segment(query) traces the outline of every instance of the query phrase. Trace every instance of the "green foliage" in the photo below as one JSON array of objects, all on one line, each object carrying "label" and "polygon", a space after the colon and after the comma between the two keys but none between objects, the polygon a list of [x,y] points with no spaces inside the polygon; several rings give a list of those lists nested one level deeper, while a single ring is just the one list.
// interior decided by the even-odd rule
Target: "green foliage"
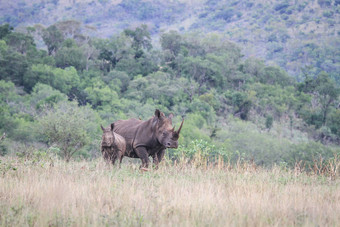
[{"label": "green foliage", "polygon": [[331,111],[332,107],[338,98],[340,94],[340,89],[336,85],[334,80],[325,72],[321,72],[314,80],[308,77],[305,79],[304,83],[300,84],[299,89],[306,92],[310,93],[313,97],[314,107],[309,110],[305,111],[304,116],[305,119],[308,124],[314,125],[318,128],[325,125],[328,119],[328,115]]},{"label": "green foliage", "polygon": [[171,31],[167,33],[163,33],[160,38],[161,48],[162,46],[163,51],[167,50],[170,52],[168,56],[165,60],[168,61],[170,61],[179,54],[181,48],[182,42],[182,37],[177,31],[171,30]]},{"label": "green foliage", "polygon": [[[146,25],[125,30],[120,34],[107,39],[94,39],[78,21],[63,21],[46,28],[36,26],[28,30],[28,34],[12,32],[7,25],[3,25],[3,38],[0,42],[0,133],[6,132],[10,141],[26,144],[39,142],[53,145],[67,161],[75,154],[84,157],[95,157],[99,155],[98,148],[100,134],[99,125],[133,117],[146,120],[153,116],[154,110],[158,108],[167,114],[174,113],[174,125],[178,126],[184,116],[184,122],[179,141],[180,149],[168,151],[173,159],[184,158],[199,165],[222,158],[226,161],[253,160],[257,164],[267,166],[283,163],[292,167],[295,161],[311,161],[310,156],[330,158],[330,151],[335,151],[331,147],[340,143],[340,124],[338,107],[340,91],[334,80],[338,75],[320,72],[314,67],[305,67],[298,83],[281,68],[252,57],[244,57],[241,53],[241,48],[229,41],[228,35],[205,34],[201,32],[183,33],[172,31],[162,33],[159,43],[151,41],[151,34]],[[270,34],[262,34],[271,42],[272,56],[280,53],[283,60],[287,57],[282,53],[291,40],[286,29],[275,30],[274,17],[259,16],[259,20]],[[306,42],[292,53],[298,62],[298,54],[304,54],[307,63],[319,58],[314,65],[321,64],[330,69],[336,67],[334,62],[323,59],[330,53],[336,55],[336,50],[324,49],[316,42]],[[209,21],[216,16],[222,21],[236,21],[245,14],[239,14],[238,3],[221,8],[218,2],[206,6],[216,9],[215,15],[201,15]],[[280,4],[272,8],[273,13],[290,15],[294,7]],[[32,37],[45,43],[48,51],[38,50]],[[314,143],[309,147],[305,144],[317,139],[324,144]],[[13,149],[4,145],[4,153]],[[128,4],[124,0],[124,7],[133,7]]]},{"label": "green foliage", "polygon": [[175,150],[170,154],[170,158],[180,160],[187,159],[197,165],[206,165],[210,157],[211,159],[215,153],[215,149],[216,149],[214,145],[208,142],[201,139],[202,140],[194,140],[187,146],[181,146],[176,150]]},{"label": "green foliage", "polygon": [[249,115],[249,111],[250,111],[252,106],[252,102],[248,96],[248,94],[236,91],[236,92],[226,94],[226,98],[229,99],[231,104],[234,108],[233,114],[236,116],[239,116],[241,119],[246,120],[248,119]]},{"label": "green foliage", "polygon": [[117,91],[118,92],[126,92],[130,82],[130,79],[127,73],[125,72],[120,71],[112,70],[107,75],[103,77],[103,81],[112,89]]},{"label": "green foliage", "polygon": [[74,40],[67,39],[69,40],[65,40],[62,46],[58,51],[55,56],[55,58],[56,66],[65,69],[63,68],[71,67],[71,66],[76,68],[76,69],[81,71],[85,69],[85,63],[86,61],[85,56],[81,48],[79,48],[76,44]]},{"label": "green foliage", "polygon": [[2,39],[7,36],[7,35],[11,33],[11,32],[14,28],[8,24],[4,24],[0,26],[0,39]]},{"label": "green foliage", "polygon": [[218,99],[218,95],[215,91],[211,90],[213,91],[204,94],[200,96],[199,95],[199,100],[202,101],[206,102],[207,103],[216,111],[218,111],[219,110],[221,106]]},{"label": "green foliage", "polygon": [[228,8],[226,9],[220,10],[217,14],[216,12],[215,18],[218,19],[222,19],[226,21],[226,22],[230,22],[235,14],[235,12],[233,8]]},{"label": "green foliage", "polygon": [[48,84],[51,85],[54,78],[53,72],[53,68],[51,67],[52,66],[39,64],[40,65],[32,65],[31,70],[25,75],[24,80],[24,84],[27,90],[31,90],[37,82]]},{"label": "green foliage", "polygon": [[17,168],[14,163],[9,161],[5,162],[4,163],[1,159],[0,162],[0,174],[3,176],[9,172],[14,171],[18,170],[17,169]]},{"label": "green foliage", "polygon": [[181,135],[179,140],[180,142],[179,143],[185,145],[183,146],[188,146],[191,142],[192,141],[196,139],[199,140],[210,141],[206,126],[206,121],[203,116],[198,113],[189,113],[185,118],[185,122],[183,127],[181,131]]},{"label": "green foliage", "polygon": [[29,64],[27,57],[21,53],[20,53],[15,50],[10,46],[3,40],[0,40],[0,79],[5,80],[11,80],[18,85],[22,85],[23,83],[23,78],[28,68],[28,64]]},{"label": "green foliage", "polygon": [[317,1],[320,6],[326,6],[324,7],[328,6],[331,6],[332,2],[331,0],[319,0]]},{"label": "green foliage", "polygon": [[207,83],[211,86],[219,86],[223,85],[223,82],[221,76],[217,70],[218,68],[218,64],[217,66],[214,62],[207,60],[209,59],[204,59],[200,57],[187,57],[183,66],[183,71],[186,77],[190,78],[188,79],[193,79],[198,82],[199,86],[199,91],[198,89],[199,94],[202,94],[202,90],[206,88],[205,87]]},{"label": "green foliage", "polygon": [[265,67],[263,75],[260,76],[260,82],[262,83],[266,83],[274,85],[277,84],[284,86],[290,85],[292,84],[292,80],[288,75],[288,74],[281,69],[277,67],[273,67],[271,66],[269,67]]},{"label": "green foliage", "polygon": [[179,85],[179,80],[175,78],[172,78],[169,74],[158,71],[149,75],[145,77],[138,76],[133,80],[130,83],[126,93],[129,99],[136,99],[145,104],[150,98],[155,103],[169,108],[173,106],[177,103],[183,98],[182,96],[183,92]]},{"label": "green foliage", "polygon": [[59,91],[54,89],[48,85],[39,83],[37,83],[34,87],[32,91],[30,100],[31,106],[34,106],[37,110],[41,110],[44,108],[48,107],[52,107],[56,104],[60,102],[65,101],[67,100],[67,96]]},{"label": "green foliage", "polygon": [[[135,30],[127,29],[124,31],[125,35],[132,38],[132,47],[136,50],[136,54],[142,49],[145,49],[150,50],[152,47],[150,34],[148,30],[147,25],[144,24],[139,27],[138,26]],[[136,55],[135,56],[137,58],[140,56]]]},{"label": "green foliage", "polygon": [[220,143],[232,151],[231,160],[234,161],[238,160],[240,158],[247,160],[253,160],[256,164],[268,166],[272,165],[275,163],[279,163],[283,161],[283,154],[289,151],[289,147],[290,143],[288,140],[284,139],[279,140],[273,136],[269,134],[265,133],[260,133],[254,125],[250,123],[239,121],[234,121],[229,123],[227,130],[222,130],[217,133],[217,140],[222,142]]},{"label": "green foliage", "polygon": [[[309,65],[315,68],[314,76],[324,70],[335,78],[339,70],[337,56],[339,41],[336,30],[340,21],[336,19],[339,12],[339,0],[299,1],[268,1],[258,2],[243,0],[237,2],[225,0],[215,1],[210,0],[198,1],[146,1],[140,0],[108,1],[87,1],[66,3],[62,1],[45,1],[37,3],[32,3],[27,0],[23,0],[17,4],[12,4],[10,8],[6,1],[2,3],[3,13],[0,17],[0,23],[9,23],[13,26],[23,27],[27,24],[37,23],[42,24],[58,22],[46,28],[27,31],[43,40],[48,50],[49,55],[55,55],[60,48],[63,41],[68,38],[75,39],[79,47],[86,42],[90,36],[112,37],[123,31],[127,31],[128,37],[133,44],[134,49],[140,49],[132,52],[135,57],[142,56],[145,49],[140,51],[141,37],[145,31],[142,26],[135,27],[142,24],[148,25],[150,35],[156,37],[165,31],[177,28],[181,32],[200,32],[199,36],[209,33],[219,33],[224,34],[226,40],[231,40],[244,48],[242,52],[245,56],[255,56],[265,60],[269,65],[277,64],[296,77],[300,76],[304,67]],[[165,47],[170,51],[164,54],[167,61],[171,59],[174,52],[177,57],[179,41],[174,48]],[[102,54],[111,59],[114,66],[121,58],[110,50]],[[2,29],[4,34],[0,37],[12,32],[10,25],[4,24]],[[77,15],[85,25],[79,21],[71,20],[64,20],[71,15]],[[94,26],[98,31],[88,28]],[[314,48],[308,45],[314,43]],[[108,30],[107,24],[111,24]],[[175,51],[171,54],[171,49]],[[142,73],[138,72],[135,76]]]},{"label": "green foliage", "polygon": [[340,138],[340,110],[338,109],[336,110],[332,110],[334,111],[330,114],[329,119],[327,123],[327,125],[331,130],[332,133],[336,135],[337,135],[338,138]]},{"label": "green foliage", "polygon": [[66,161],[69,161],[71,157],[85,146],[91,144],[90,138],[94,138],[98,131],[97,119],[95,113],[88,106],[78,107],[76,102],[62,102],[52,108],[46,110],[43,116],[38,119],[39,127],[39,132],[48,143],[50,145],[55,145],[59,147],[61,151],[61,154]]},{"label": "green foliage", "polygon": [[272,128],[273,124],[273,117],[270,115],[266,117],[266,120],[265,125],[268,130],[270,130]]},{"label": "green foliage", "polygon": [[288,114],[292,109],[294,109],[297,103],[296,98],[294,94],[294,87],[288,86],[290,87],[283,88],[279,86],[268,85],[259,83],[255,83],[250,87],[250,91],[255,91],[251,93],[254,106],[258,114],[265,115],[269,112],[275,118],[281,118],[284,114]]},{"label": "green foliage", "polygon": [[24,80],[25,88],[29,91],[34,87],[36,83],[40,82],[41,83],[47,84],[56,89],[64,93],[68,94],[72,88],[76,87],[79,83],[79,77],[77,72],[74,67],[68,67],[64,69],[58,68],[54,68],[48,65],[38,64],[32,66],[31,70],[25,75]]},{"label": "green foliage", "polygon": [[43,32],[42,37],[48,49],[48,51],[49,55],[53,55],[57,52],[61,45],[64,39],[63,35],[62,34],[55,25],[52,25],[48,27],[49,28],[43,30]]},{"label": "green foliage", "polygon": [[8,136],[12,136],[17,126],[17,123],[13,117],[14,111],[13,111],[8,103],[11,102],[15,102],[18,98],[18,96],[15,91],[15,85],[11,82],[6,82],[2,80],[0,80],[0,117],[0,126],[1,132],[0,130],[1,136],[4,131],[7,135]]},{"label": "green foliage", "polygon": [[334,148],[323,146],[322,144],[315,142],[311,142],[307,143],[303,143],[295,145],[292,145],[292,146],[291,150],[287,153],[285,155],[285,160],[290,166],[294,166],[296,162],[301,161],[307,166],[308,166],[312,169],[316,161],[322,160],[326,161],[331,159],[335,157],[334,156],[336,153],[339,157],[340,150],[338,148]]},{"label": "green foliage", "polygon": [[35,49],[35,47],[34,40],[32,36],[21,33],[15,32],[10,32],[4,39],[9,47],[10,46],[13,50],[14,50],[19,53],[25,55],[29,53],[31,51]]},{"label": "green foliage", "polygon": [[102,85],[95,84],[95,86],[86,88],[85,91],[87,94],[87,98],[94,108],[100,109],[100,106],[105,106],[107,105],[113,107],[113,106],[118,104],[118,97],[117,93],[111,90],[107,85],[101,84]]}]

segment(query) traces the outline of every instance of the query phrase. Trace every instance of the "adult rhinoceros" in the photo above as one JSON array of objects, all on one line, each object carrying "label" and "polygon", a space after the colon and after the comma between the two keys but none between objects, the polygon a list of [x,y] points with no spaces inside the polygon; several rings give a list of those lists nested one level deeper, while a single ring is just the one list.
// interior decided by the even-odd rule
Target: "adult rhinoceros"
[{"label": "adult rhinoceros", "polygon": [[125,156],[136,158],[140,158],[142,161],[142,168],[148,168],[149,162],[149,156],[152,156],[154,164],[157,166],[164,156],[166,148],[178,148],[178,141],[180,132],[183,125],[184,118],[179,128],[176,132],[174,127],[172,126],[172,122],[173,114],[171,114],[167,117],[160,111],[157,108],[153,117],[146,121],[136,119],[120,120],[114,122],[114,131],[126,139],[126,149]]}]

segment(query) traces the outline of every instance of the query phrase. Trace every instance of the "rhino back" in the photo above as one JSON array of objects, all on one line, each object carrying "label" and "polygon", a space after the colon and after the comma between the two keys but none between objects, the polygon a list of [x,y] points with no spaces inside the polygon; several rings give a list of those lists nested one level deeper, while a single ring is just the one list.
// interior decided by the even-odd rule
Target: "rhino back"
[{"label": "rhino back", "polygon": [[126,149],[126,140],[120,135],[116,133],[114,133],[115,138],[115,142],[118,149],[124,153],[125,153]]},{"label": "rhino back", "polygon": [[125,138],[126,146],[126,151],[125,155],[131,157],[137,157],[133,150],[133,143],[135,139],[136,133],[139,127],[139,125],[143,122],[140,120],[134,119],[130,119],[128,120],[119,120],[115,122],[114,123],[114,132],[118,134],[123,137],[124,140]]}]

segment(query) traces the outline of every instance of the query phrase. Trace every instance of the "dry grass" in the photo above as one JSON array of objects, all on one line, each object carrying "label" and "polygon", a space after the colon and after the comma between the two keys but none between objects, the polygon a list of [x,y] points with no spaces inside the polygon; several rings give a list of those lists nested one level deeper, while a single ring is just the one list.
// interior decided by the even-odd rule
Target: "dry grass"
[{"label": "dry grass", "polygon": [[100,159],[89,162],[84,161],[66,163],[59,160],[32,163],[18,159],[7,158],[1,158],[0,169],[0,226],[186,226],[336,226],[340,226],[340,179],[330,180],[326,177],[314,175],[309,177],[303,172],[298,174],[289,170],[283,170],[278,167],[268,170],[256,168],[252,165],[242,164],[233,168],[213,167],[196,168],[191,165],[168,165],[164,161],[160,169],[142,173],[134,163],[123,164],[121,169],[107,167]]}]

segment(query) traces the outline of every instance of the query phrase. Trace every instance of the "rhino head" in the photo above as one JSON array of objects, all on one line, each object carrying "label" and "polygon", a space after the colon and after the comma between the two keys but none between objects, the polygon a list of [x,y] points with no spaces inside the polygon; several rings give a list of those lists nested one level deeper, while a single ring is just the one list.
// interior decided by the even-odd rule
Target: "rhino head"
[{"label": "rhino head", "polygon": [[101,125],[101,128],[103,132],[102,139],[102,146],[107,147],[109,147],[114,144],[115,140],[115,137],[113,131],[114,127],[114,123],[112,123],[110,128],[106,129]]},{"label": "rhino head", "polygon": [[177,148],[178,146],[178,141],[180,132],[183,125],[184,119],[183,119],[179,128],[176,132],[175,127],[172,126],[172,122],[173,114],[170,114],[167,118],[164,113],[163,113],[157,109],[156,108],[154,120],[155,124],[155,131],[156,137],[159,143],[163,145],[164,147],[169,148]]}]

